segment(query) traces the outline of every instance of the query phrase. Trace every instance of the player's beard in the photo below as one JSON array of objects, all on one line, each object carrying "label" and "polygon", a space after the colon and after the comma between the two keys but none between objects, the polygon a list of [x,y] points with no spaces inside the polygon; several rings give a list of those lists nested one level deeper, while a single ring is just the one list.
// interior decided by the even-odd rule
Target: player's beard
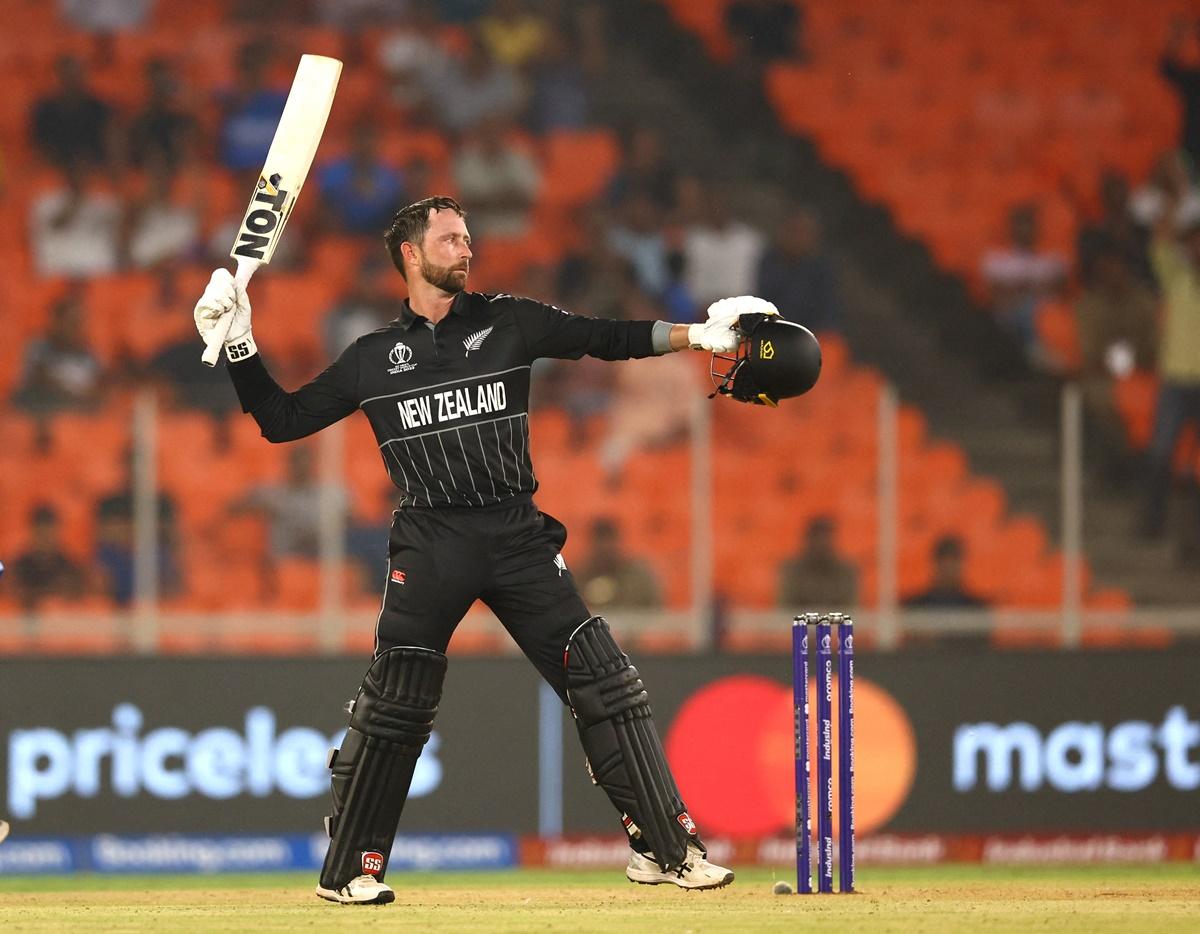
[{"label": "player's beard", "polygon": [[455,294],[464,290],[466,286],[468,269],[466,265],[451,267],[437,266],[428,261],[422,253],[421,258],[421,273],[426,282],[449,294]]}]

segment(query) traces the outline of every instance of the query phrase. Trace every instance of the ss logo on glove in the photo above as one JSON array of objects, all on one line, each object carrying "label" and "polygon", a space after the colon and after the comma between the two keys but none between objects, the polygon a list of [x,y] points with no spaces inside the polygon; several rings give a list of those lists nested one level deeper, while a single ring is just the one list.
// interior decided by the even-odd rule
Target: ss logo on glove
[{"label": "ss logo on glove", "polygon": [[242,359],[251,355],[249,344],[244,341],[233,345],[229,345],[225,348],[230,361],[236,361]]}]

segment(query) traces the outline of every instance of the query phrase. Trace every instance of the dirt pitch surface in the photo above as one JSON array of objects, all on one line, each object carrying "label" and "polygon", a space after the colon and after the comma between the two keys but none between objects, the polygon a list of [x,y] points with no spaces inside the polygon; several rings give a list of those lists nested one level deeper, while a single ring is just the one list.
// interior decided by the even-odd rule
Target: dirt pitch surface
[{"label": "dirt pitch surface", "polygon": [[1120,931],[1200,931],[1200,865],[1170,865],[1149,867],[1027,868],[942,867],[862,871],[859,894],[851,896],[776,896],[771,893],[772,881],[789,875],[762,870],[742,871],[732,887],[708,892],[684,892],[669,886],[633,886],[619,872],[534,871],[396,875],[390,880],[397,890],[397,902],[387,906],[350,908],[323,902],[312,895],[313,879],[308,875],[0,878],[0,929],[6,932],[281,931],[352,930],[446,932],[524,932],[708,934],[712,932],[877,931],[916,932],[975,931],[1115,932]]}]

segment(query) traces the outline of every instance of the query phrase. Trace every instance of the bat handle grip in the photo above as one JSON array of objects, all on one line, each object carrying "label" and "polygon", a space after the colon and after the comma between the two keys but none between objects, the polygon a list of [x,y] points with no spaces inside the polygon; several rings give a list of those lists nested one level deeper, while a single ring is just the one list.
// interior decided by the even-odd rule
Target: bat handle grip
[{"label": "bat handle grip", "polygon": [[261,261],[242,257],[238,257],[236,261],[237,267],[234,276],[235,281],[244,288],[246,287],[260,265]]},{"label": "bat handle grip", "polygon": [[[217,331],[210,339],[206,346],[202,359],[203,363],[210,367],[215,366],[220,356],[221,349],[224,344],[233,321],[233,315],[228,315]],[[261,262],[256,260],[237,257],[237,269],[234,276],[235,281],[245,289]]]}]

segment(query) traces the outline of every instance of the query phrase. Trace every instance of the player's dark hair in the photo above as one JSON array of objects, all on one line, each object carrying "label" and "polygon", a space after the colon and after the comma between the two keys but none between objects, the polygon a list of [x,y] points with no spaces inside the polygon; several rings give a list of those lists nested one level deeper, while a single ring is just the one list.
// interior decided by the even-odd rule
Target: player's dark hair
[{"label": "player's dark hair", "polygon": [[384,241],[392,261],[403,277],[407,278],[400,247],[405,242],[420,244],[429,226],[431,212],[449,210],[464,218],[466,213],[456,200],[447,196],[434,196],[417,201],[396,212],[384,234]]}]

